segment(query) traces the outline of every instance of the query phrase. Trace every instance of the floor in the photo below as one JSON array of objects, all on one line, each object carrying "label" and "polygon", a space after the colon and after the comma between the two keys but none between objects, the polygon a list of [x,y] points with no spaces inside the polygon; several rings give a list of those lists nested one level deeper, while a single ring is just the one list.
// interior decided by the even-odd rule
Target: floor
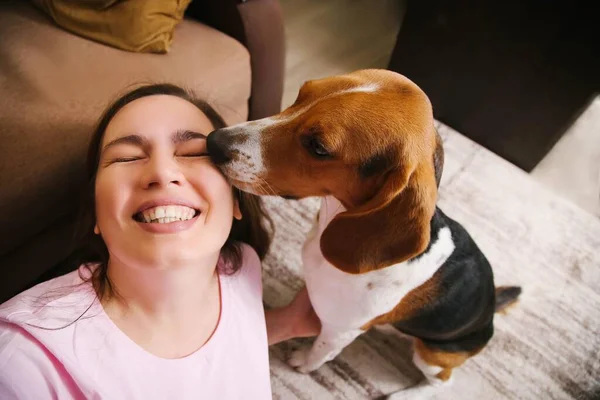
[{"label": "floor", "polygon": [[532,176],[555,191],[568,198],[575,203],[599,217],[600,217],[600,96],[597,96],[592,103],[571,127],[549,153],[532,172]]},{"label": "floor", "polygon": [[[403,10],[399,0],[280,0],[284,11],[287,44],[286,77],[283,106],[287,107],[294,101],[300,86],[307,80],[343,73],[364,68],[380,67],[385,68],[393,48],[400,23]],[[599,95],[532,173],[532,177],[574,203],[600,218],[600,97]]]}]

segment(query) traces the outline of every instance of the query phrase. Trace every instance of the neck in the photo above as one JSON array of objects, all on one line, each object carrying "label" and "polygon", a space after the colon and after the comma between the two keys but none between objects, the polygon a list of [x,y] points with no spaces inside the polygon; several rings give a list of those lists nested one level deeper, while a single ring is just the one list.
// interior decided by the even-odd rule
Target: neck
[{"label": "neck", "polygon": [[122,313],[128,313],[143,314],[146,318],[157,319],[171,319],[185,318],[201,309],[218,285],[218,278],[216,270],[219,254],[187,265],[172,266],[161,268],[154,267],[150,268],[127,265],[114,257],[110,258],[107,271],[114,294],[107,297],[104,305],[112,309],[118,309]]}]

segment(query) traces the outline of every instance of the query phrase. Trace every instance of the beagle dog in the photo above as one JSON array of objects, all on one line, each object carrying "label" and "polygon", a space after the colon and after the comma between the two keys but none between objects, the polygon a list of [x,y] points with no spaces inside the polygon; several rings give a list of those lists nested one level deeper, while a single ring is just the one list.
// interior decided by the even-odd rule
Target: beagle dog
[{"label": "beagle dog", "polygon": [[293,105],[275,116],[213,131],[207,138],[207,148],[213,161],[237,188],[259,195],[278,195],[287,198],[322,197],[321,207],[303,248],[303,266],[306,285],[314,308],[322,323],[322,330],[311,347],[301,349],[292,354],[289,364],[302,372],[312,371],[333,358],[357,337],[375,325],[389,324],[414,338],[414,363],[432,384],[448,382],[454,369],[483,349],[493,335],[494,313],[514,302],[521,291],[519,287],[495,287],[491,265],[465,229],[436,207],[437,193],[442,173],[444,154],[441,139],[435,129],[431,103],[423,91],[405,76],[386,70],[362,70],[350,74],[306,82]]}]

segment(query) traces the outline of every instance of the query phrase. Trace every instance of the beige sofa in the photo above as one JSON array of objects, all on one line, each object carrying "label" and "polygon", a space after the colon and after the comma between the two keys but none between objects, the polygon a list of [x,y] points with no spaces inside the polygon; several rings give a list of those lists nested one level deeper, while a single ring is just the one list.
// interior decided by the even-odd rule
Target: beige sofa
[{"label": "beige sofa", "polygon": [[61,29],[29,2],[16,0],[0,2],[0,222],[0,302],[53,273],[51,269],[65,259],[72,250],[76,203],[83,184],[83,166],[87,142],[96,119],[109,102],[128,88],[141,83],[165,81],[183,85],[194,90],[215,106],[230,124],[273,114],[280,110],[283,81],[284,46],[281,10],[277,0],[250,0],[245,2],[232,0],[194,0],[188,9],[186,19],[177,27],[171,51],[167,55],[129,53],[85,39]]}]

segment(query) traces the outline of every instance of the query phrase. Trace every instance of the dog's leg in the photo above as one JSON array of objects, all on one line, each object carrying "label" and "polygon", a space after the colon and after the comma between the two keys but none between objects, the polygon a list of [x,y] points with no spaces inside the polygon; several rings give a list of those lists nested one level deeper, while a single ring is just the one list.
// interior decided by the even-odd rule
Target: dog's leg
[{"label": "dog's leg", "polygon": [[469,358],[478,353],[481,349],[473,351],[447,352],[441,350],[428,347],[424,342],[419,339],[415,339],[414,346],[413,363],[421,370],[431,385],[438,386],[445,385],[451,383],[452,373],[453,369],[460,366]]},{"label": "dog's leg", "polygon": [[402,389],[396,392],[389,394],[378,399],[379,400],[416,400],[414,399],[423,400],[427,400],[433,398],[438,395],[443,391],[443,386],[432,386],[425,378],[422,381],[410,387]]},{"label": "dog's leg", "polygon": [[419,368],[425,377],[424,379],[414,385],[390,394],[381,398],[388,400],[406,400],[415,399],[424,400],[432,398],[439,394],[445,387],[452,384],[452,370],[460,365],[473,354],[466,352],[459,352],[453,353],[445,352],[427,347],[420,339],[414,339],[414,346],[413,361],[415,366]]},{"label": "dog's leg", "polygon": [[328,325],[323,325],[321,332],[311,347],[302,348],[294,352],[288,362],[290,366],[295,367],[299,372],[306,373],[316,370],[326,362],[331,360],[336,357],[339,353],[357,337],[365,331],[360,329],[350,330],[340,330]]},{"label": "dog's leg", "polygon": [[441,391],[443,391],[443,386],[434,386],[429,383],[427,379],[423,379],[422,381],[418,383],[413,386],[402,389],[398,391],[381,397],[376,400],[426,400],[436,397]]}]

